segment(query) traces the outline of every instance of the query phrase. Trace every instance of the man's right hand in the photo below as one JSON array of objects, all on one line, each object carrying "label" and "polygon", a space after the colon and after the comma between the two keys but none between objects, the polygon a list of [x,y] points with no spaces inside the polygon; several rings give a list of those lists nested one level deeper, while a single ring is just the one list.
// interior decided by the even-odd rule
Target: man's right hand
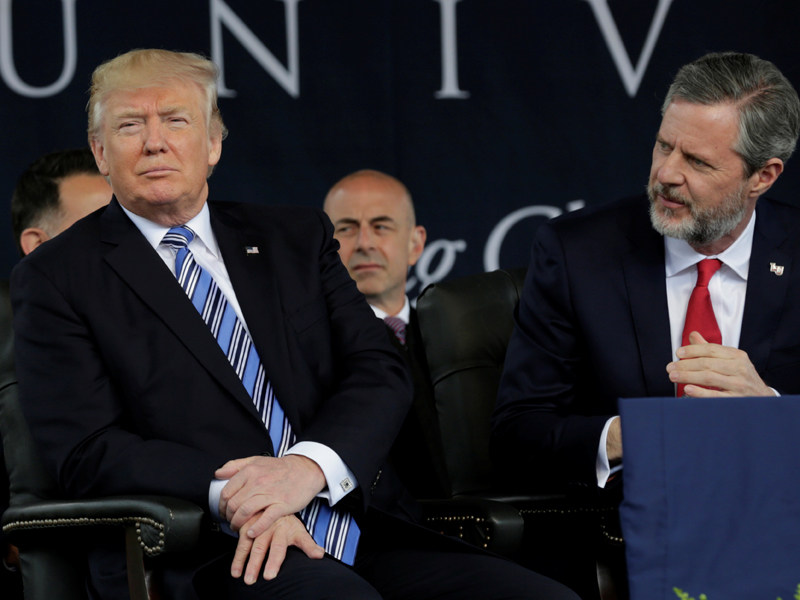
[{"label": "man's right hand", "polygon": [[314,461],[302,455],[290,455],[279,458],[257,456],[230,461],[216,471],[215,478],[228,480],[220,495],[219,514],[230,523],[232,529],[242,536],[256,539],[266,531],[280,518],[291,515],[305,508],[326,485],[324,474]]},{"label": "man's right hand", "polygon": [[[293,515],[287,515],[273,522],[270,527],[254,539],[247,535],[240,534],[231,569],[231,574],[235,579],[241,576],[245,563],[244,580],[248,586],[256,582],[264,560],[268,553],[263,572],[264,579],[270,580],[276,577],[285,558],[288,546],[297,546],[311,559],[322,559],[325,553],[323,548],[316,544],[301,521]],[[260,515],[259,514],[243,525],[242,530],[246,531],[254,525]]]},{"label": "man's right hand", "polygon": [[622,458],[622,444],[620,418],[616,416],[611,423],[607,432],[606,445],[607,455],[610,466],[615,466],[621,462]]}]

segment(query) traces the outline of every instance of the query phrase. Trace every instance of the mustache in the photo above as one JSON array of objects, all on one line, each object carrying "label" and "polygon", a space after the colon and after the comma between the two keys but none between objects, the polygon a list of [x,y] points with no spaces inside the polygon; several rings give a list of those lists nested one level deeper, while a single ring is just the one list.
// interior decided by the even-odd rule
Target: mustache
[{"label": "mustache", "polygon": [[676,188],[665,186],[659,182],[655,182],[648,191],[651,201],[655,202],[657,194],[663,196],[671,201],[680,203],[691,207],[692,202],[680,194]]}]

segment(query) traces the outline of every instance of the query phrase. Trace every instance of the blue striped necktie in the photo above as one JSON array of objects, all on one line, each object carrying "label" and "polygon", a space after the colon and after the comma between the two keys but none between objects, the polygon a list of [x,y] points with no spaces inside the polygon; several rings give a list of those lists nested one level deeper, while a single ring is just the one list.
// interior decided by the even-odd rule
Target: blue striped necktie
[{"label": "blue striped necktie", "polygon": [[[195,236],[194,232],[186,227],[173,227],[161,241],[176,251],[175,273],[178,281],[208,326],[251,397],[269,433],[276,457],[282,456],[295,442],[296,437],[274,393],[250,336],[230,304],[209,273],[197,264],[188,246]],[[354,562],[360,531],[352,516],[345,510],[331,507],[325,499],[316,498],[298,514],[314,540],[332,556],[350,565]]]}]

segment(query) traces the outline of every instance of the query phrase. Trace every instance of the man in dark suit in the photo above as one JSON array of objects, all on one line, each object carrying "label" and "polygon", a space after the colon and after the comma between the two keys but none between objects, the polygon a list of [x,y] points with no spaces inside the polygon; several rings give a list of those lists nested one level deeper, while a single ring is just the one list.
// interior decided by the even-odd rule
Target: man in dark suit
[{"label": "man in dark suit", "polygon": [[414,386],[414,398],[412,406],[390,453],[391,460],[406,488],[417,498],[434,498],[444,496],[447,478],[431,381],[415,310],[410,304],[406,289],[408,270],[420,259],[426,239],[426,228],[417,224],[412,197],[404,184],[392,176],[373,170],[360,170],[345,177],[332,187],[325,198],[324,208],[334,225],[334,236],[339,243],[339,254],[345,266],[377,317],[385,321],[391,342],[408,364]]},{"label": "man in dark suit", "polygon": [[800,393],[800,243],[800,210],[760,197],[773,185],[794,149],[800,126],[800,102],[794,89],[773,64],[748,54],[710,54],[680,69],[662,107],[663,118],[654,149],[647,194],[574,213],[542,226],[536,237],[515,330],[508,351],[494,418],[492,445],[497,463],[515,466],[530,477],[558,479],[589,490],[604,486],[622,462],[621,428],[616,406],[618,397],[673,396],[758,396]]},{"label": "man in dark suit", "polygon": [[[66,492],[79,497],[150,493],[182,497],[205,507],[235,539],[221,534],[193,554],[163,569],[169,598],[297,598],[464,597],[465,589],[476,597],[570,598],[562,587],[501,560],[452,546],[449,540],[415,526],[420,510],[383,462],[410,403],[411,389],[404,365],[339,260],[330,222],[319,210],[209,202],[207,178],[220,157],[225,130],[216,102],[216,67],[198,55],[139,49],[120,56],[95,69],[89,105],[89,140],[101,172],[109,178],[116,199],[22,261],[11,276],[20,400],[43,459]],[[96,598],[122,597],[124,561],[116,549],[97,548],[92,554],[90,590]]]}]

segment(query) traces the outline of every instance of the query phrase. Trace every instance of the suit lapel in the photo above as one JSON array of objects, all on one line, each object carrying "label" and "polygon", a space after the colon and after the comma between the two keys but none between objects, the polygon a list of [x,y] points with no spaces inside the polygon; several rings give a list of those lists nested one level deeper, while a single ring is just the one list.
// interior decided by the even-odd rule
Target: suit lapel
[{"label": "suit lapel", "polygon": [[108,264],[133,291],[163,322],[176,336],[199,363],[255,417],[260,420],[251,400],[241,382],[203,320],[162,260],[141,233],[122,210],[115,199],[103,215],[102,241],[110,247],[104,258]]},{"label": "suit lapel", "polygon": [[[764,374],[773,340],[774,334],[764,336],[764,332],[777,332],[792,274],[792,255],[780,247],[790,239],[775,211],[765,198],[757,203],[757,214],[748,274],[747,288],[739,348],[746,351],[757,372]],[[771,263],[783,267],[783,274],[779,276],[771,271]]]},{"label": "suit lapel", "polygon": [[295,431],[300,432],[300,415],[298,403],[290,401],[294,396],[294,387],[292,382],[282,305],[280,300],[276,269],[280,259],[276,253],[268,235],[258,232],[225,209],[224,205],[210,205],[212,226],[235,293],[263,366],[284,412]]},{"label": "suit lapel", "polygon": [[630,252],[623,257],[623,268],[648,396],[655,397],[674,396],[674,386],[668,379],[665,369],[672,356],[666,287],[664,247],[663,238],[654,231],[645,212],[641,211],[632,216],[632,221],[625,224],[624,228],[632,245]]}]

